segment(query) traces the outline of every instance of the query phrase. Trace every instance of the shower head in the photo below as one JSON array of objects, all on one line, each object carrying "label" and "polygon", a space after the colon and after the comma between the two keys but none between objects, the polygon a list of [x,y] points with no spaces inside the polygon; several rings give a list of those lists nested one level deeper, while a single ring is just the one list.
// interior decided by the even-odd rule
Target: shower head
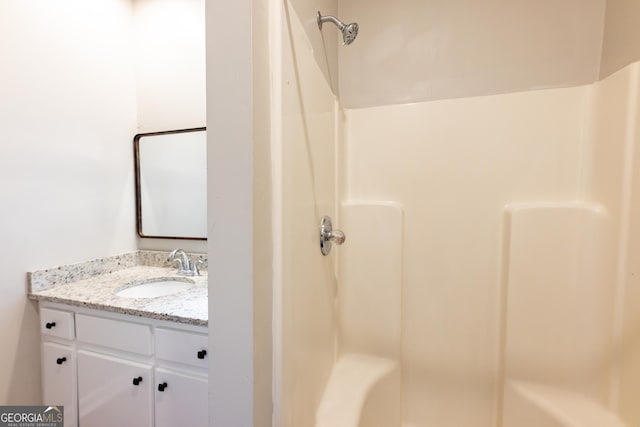
[{"label": "shower head", "polygon": [[323,17],[319,11],[317,13],[317,20],[318,26],[322,31],[322,26],[324,22],[331,22],[336,25],[341,32],[343,37],[343,45],[349,45],[356,39],[358,32],[359,28],[357,23],[353,23],[345,24],[336,17],[328,15]]}]

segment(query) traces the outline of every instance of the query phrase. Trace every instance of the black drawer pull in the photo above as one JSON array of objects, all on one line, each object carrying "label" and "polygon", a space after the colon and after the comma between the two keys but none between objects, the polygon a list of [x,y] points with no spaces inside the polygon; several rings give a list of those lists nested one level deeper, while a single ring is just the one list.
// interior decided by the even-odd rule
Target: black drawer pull
[{"label": "black drawer pull", "polygon": [[158,391],[160,392],[164,392],[167,387],[167,382],[164,382],[158,385]]},{"label": "black drawer pull", "polygon": [[206,350],[202,350],[197,352],[197,358],[200,359],[204,359],[207,354],[207,352]]},{"label": "black drawer pull", "polygon": [[51,329],[56,326],[56,323],[54,322],[48,322],[48,324],[47,322],[45,326],[46,328],[47,329]]},{"label": "black drawer pull", "polygon": [[61,365],[68,360],[67,359],[66,357],[61,357],[63,358],[57,358],[56,363],[59,365]]},{"label": "black drawer pull", "polygon": [[137,386],[142,382],[143,378],[142,377],[138,377],[133,379],[133,385]]}]

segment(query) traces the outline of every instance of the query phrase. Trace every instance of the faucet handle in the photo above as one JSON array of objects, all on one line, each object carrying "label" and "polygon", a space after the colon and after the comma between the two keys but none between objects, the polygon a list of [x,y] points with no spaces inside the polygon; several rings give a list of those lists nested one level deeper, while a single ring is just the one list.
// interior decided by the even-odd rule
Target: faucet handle
[{"label": "faucet handle", "polygon": [[191,262],[191,266],[190,275],[197,276],[201,275],[200,274],[200,269],[204,263],[205,262],[201,259],[197,259],[197,260]]}]

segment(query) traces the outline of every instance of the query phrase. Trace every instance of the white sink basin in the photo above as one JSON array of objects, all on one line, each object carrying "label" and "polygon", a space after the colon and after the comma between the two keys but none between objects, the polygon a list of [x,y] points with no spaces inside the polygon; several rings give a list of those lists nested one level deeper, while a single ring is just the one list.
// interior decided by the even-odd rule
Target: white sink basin
[{"label": "white sink basin", "polygon": [[167,279],[135,285],[116,291],[115,295],[120,297],[129,298],[151,298],[172,295],[184,291],[193,285],[193,282],[185,281],[180,281]]}]

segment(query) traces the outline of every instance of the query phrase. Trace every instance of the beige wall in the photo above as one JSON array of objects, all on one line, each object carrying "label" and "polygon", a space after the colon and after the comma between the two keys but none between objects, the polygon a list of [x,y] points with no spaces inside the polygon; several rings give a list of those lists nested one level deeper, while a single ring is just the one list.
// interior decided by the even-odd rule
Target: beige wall
[{"label": "beige wall", "polygon": [[636,0],[606,0],[606,10],[602,59],[600,74],[601,78],[607,77],[616,71],[633,62],[640,60],[640,3]]},{"label": "beige wall", "polygon": [[571,0],[560,2],[549,0],[522,2],[491,0],[480,2],[436,0],[401,0],[394,2],[382,0],[340,0],[338,15],[346,21],[358,21],[361,33],[353,44],[339,49],[341,103],[347,107],[355,107],[394,104],[511,92],[544,88],[570,86],[594,82],[598,77],[602,40],[605,0]]},{"label": "beige wall", "polygon": [[319,10],[324,15],[337,15],[338,11],[338,0],[316,0],[312,2],[305,0],[292,0],[290,3],[302,24],[306,37],[306,43],[309,43],[315,60],[325,79],[331,88],[334,94],[338,94],[339,86],[338,45],[338,31],[334,28],[324,27],[321,33],[318,27],[316,20],[316,15]]},{"label": "beige wall", "polygon": [[405,426],[470,427],[495,427],[499,385],[498,366],[500,342],[501,290],[500,250],[503,209],[507,203],[575,200],[580,192],[583,128],[588,106],[587,87],[570,88],[392,106],[347,110],[346,135],[346,200],[395,200],[404,207],[402,356],[404,416]]},{"label": "beige wall", "polygon": [[87,2],[82,0],[34,1],[8,0],[0,3],[0,56],[3,63],[0,80],[0,136],[3,145],[0,160],[0,240],[3,246],[0,262],[0,323],[0,404],[38,404],[40,399],[39,334],[36,306],[26,298],[26,272],[133,250],[136,248],[132,140],[136,127],[135,80],[131,59],[131,4],[129,0],[102,0]]}]

